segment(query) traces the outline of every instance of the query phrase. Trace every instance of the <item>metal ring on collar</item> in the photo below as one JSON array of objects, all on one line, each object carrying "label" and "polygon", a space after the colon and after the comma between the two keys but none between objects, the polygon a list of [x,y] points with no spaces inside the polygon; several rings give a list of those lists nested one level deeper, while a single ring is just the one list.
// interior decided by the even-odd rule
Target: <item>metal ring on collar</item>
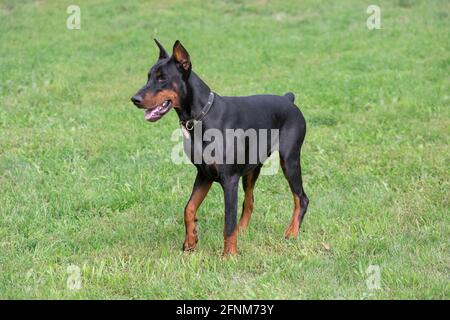
[{"label": "metal ring on collar", "polygon": [[188,120],[185,125],[186,129],[190,131],[193,129],[196,123],[197,122],[193,119],[189,120]]}]

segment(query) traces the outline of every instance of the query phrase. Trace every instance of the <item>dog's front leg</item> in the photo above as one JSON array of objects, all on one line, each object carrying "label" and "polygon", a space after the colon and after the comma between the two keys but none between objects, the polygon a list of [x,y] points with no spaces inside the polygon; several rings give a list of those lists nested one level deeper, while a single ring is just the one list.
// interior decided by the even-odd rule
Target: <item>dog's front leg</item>
[{"label": "dog's front leg", "polygon": [[185,232],[186,230],[185,240],[183,246],[183,251],[190,251],[195,249],[196,244],[198,240],[196,228],[196,214],[197,210],[208,193],[213,182],[207,178],[199,171],[198,172],[194,184],[192,193],[188,202],[185,208],[184,212]]},{"label": "dog's front leg", "polygon": [[224,191],[225,211],[224,241],[224,248],[223,255],[236,255],[237,253],[237,207],[238,194],[239,176],[231,176],[224,180],[221,184]]}]

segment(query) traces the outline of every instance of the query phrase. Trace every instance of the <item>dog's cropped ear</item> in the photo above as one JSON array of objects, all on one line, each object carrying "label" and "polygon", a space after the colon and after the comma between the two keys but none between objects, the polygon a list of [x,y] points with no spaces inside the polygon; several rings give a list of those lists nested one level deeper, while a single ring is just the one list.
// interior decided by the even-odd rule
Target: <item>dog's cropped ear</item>
[{"label": "dog's cropped ear", "polygon": [[181,67],[183,69],[186,71],[190,71],[191,67],[191,63],[190,59],[189,54],[185,48],[184,48],[179,40],[176,40],[176,41],[173,47],[173,52],[172,57]]},{"label": "dog's cropped ear", "polygon": [[159,54],[159,59],[169,58],[167,57],[169,57],[166,51],[163,46],[159,43],[159,41],[155,38],[154,40],[158,47],[160,51]]}]

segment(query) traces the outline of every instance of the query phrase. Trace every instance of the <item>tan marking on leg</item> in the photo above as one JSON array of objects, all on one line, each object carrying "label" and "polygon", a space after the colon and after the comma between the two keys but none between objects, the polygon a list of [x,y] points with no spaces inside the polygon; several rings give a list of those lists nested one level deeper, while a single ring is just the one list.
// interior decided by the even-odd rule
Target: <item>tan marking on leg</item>
[{"label": "tan marking on leg", "polygon": [[250,173],[243,178],[246,179],[246,187],[247,187],[245,191],[244,202],[243,210],[239,223],[239,229],[243,229],[247,228],[249,222],[253,211],[253,203],[254,201],[253,196],[254,184],[252,180],[253,180],[253,173]]},{"label": "tan marking on leg", "polygon": [[183,250],[188,251],[194,250],[198,239],[196,227],[196,213],[198,208],[206,196],[212,184],[213,183],[208,183],[208,184],[198,188],[199,189],[194,190],[189,201],[185,208],[184,215],[185,229],[186,233],[185,240],[183,246]]},{"label": "tan marking on leg", "polygon": [[292,217],[291,222],[287,228],[286,229],[284,234],[286,238],[295,238],[298,236],[298,232],[300,224],[300,220],[301,206],[300,198],[295,193],[294,195],[294,208]]},{"label": "tan marking on leg", "polygon": [[238,251],[237,250],[237,240],[238,228],[236,228],[234,232],[228,237],[227,237],[224,229],[224,245],[223,256],[227,256],[232,255],[232,256],[237,255]]}]

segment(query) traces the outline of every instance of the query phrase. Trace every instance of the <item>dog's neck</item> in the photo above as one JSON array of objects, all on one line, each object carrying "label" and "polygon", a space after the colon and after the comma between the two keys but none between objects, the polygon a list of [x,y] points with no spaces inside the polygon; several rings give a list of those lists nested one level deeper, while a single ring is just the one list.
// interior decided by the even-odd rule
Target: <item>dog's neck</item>
[{"label": "dog's neck", "polygon": [[187,98],[184,102],[180,112],[178,114],[180,120],[185,121],[189,120],[199,115],[207,103],[211,90],[205,82],[192,71],[191,72],[187,81],[186,80],[188,94]]}]

